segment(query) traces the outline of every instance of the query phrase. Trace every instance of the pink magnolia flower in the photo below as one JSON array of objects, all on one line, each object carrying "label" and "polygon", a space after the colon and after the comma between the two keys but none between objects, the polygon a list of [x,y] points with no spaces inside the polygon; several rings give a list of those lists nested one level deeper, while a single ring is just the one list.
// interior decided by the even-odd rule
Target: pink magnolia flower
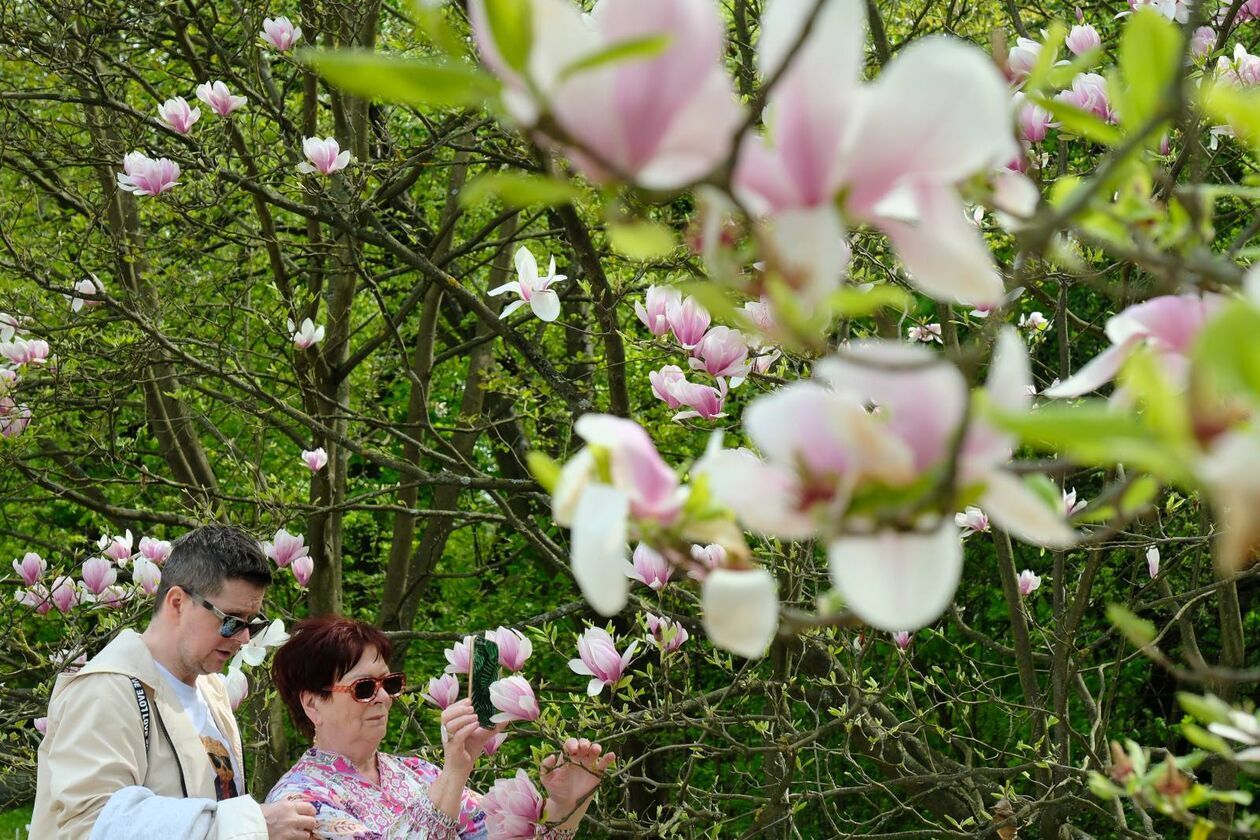
[{"label": "pink magnolia flower", "polygon": [[1064,489],[1062,493],[1064,515],[1068,519],[1086,507],[1088,503],[1083,499],[1078,501],[1076,491]]},{"label": "pink magnolia flower", "polygon": [[708,330],[711,319],[709,314],[694,297],[689,296],[681,301],[674,300],[667,303],[666,316],[676,340],[686,349],[693,349],[698,345]]},{"label": "pink magnolia flower", "polygon": [[196,87],[196,97],[207,105],[220,117],[226,117],[247,103],[247,98],[243,96],[233,95],[222,81],[204,82]]},{"label": "pink magnolia flower", "polygon": [[259,33],[261,38],[275,49],[281,52],[290,51],[301,38],[302,34],[301,26],[294,26],[288,18],[283,16],[274,19],[270,18],[263,18],[263,30]]},{"label": "pink magnolia flower", "polygon": [[314,563],[313,558],[309,555],[304,554],[294,559],[290,565],[296,580],[299,586],[304,587],[307,585],[314,571]]},{"label": "pink magnolia flower", "polygon": [[133,536],[129,529],[122,535],[109,536],[103,533],[96,543],[103,555],[123,565],[131,559],[133,547]]},{"label": "pink magnolia flower", "polygon": [[492,756],[496,754],[501,746],[511,734],[507,732],[502,732],[491,737],[483,746],[483,754],[487,756]]},{"label": "pink magnolia flower", "polygon": [[532,642],[520,631],[500,626],[496,631],[492,631],[487,635],[498,644],[500,665],[510,672],[520,672],[532,653]]},{"label": "pink magnolia flower", "polygon": [[148,595],[154,595],[161,583],[161,570],[158,565],[143,557],[136,557],[131,571],[133,582],[138,586]]},{"label": "pink magnolia flower", "polygon": [[1031,570],[1025,569],[1018,576],[1017,583],[1019,594],[1024,597],[1028,596],[1039,588],[1041,583],[1041,577],[1032,572]]},{"label": "pink magnolia flower", "polygon": [[[924,39],[901,51],[873,83],[863,83],[865,5],[859,0],[828,0],[815,17],[803,46],[795,52],[770,93],[767,135],[744,138],[733,179],[736,196],[766,222],[763,239],[769,262],[807,305],[824,300],[838,285],[849,257],[844,219],[869,224],[886,233],[915,286],[933,298],[977,304],[999,302],[1004,286],[981,235],[966,219],[956,184],[1012,160],[1018,150],[1009,124],[1009,86],[987,56],[971,45],[946,39]],[[768,5],[757,48],[761,76],[771,78],[783,68],[815,5],[780,2]]]},{"label": "pink magnolia flower", "polygon": [[10,397],[2,397],[0,401],[0,436],[11,438],[21,435],[28,427],[33,414],[27,405],[17,405]]},{"label": "pink magnolia flower", "polygon": [[1158,547],[1153,546],[1146,551],[1146,558],[1149,576],[1153,579],[1159,574],[1161,558]]},{"label": "pink magnolia flower", "polygon": [[1117,117],[1110,105],[1106,78],[1096,73],[1083,73],[1077,75],[1073,80],[1071,88],[1056,95],[1055,99],[1092,114],[1109,123],[1116,123]]},{"label": "pink magnolia flower", "polygon": [[641,542],[634,550],[631,564],[627,568],[625,573],[628,578],[639,581],[653,590],[658,592],[662,590],[671,577],[673,572],[671,564],[659,553],[646,544]]},{"label": "pink magnolia flower", "polygon": [[1021,315],[1018,324],[1020,328],[1026,331],[1029,335],[1033,335],[1044,332],[1050,328],[1051,323],[1039,310],[1034,312]]},{"label": "pink magnolia flower", "polygon": [[1065,41],[1065,45],[1073,54],[1078,56],[1101,46],[1101,39],[1099,34],[1093,26],[1088,24],[1078,24],[1073,26]]},{"label": "pink magnolia flower", "polygon": [[550,260],[548,275],[540,278],[537,263],[531,251],[522,245],[515,253],[515,265],[517,272],[517,280],[506,283],[486,293],[492,297],[507,292],[514,292],[521,297],[504,307],[500,314],[500,319],[505,318],[527,303],[536,317],[545,322],[554,322],[560,314],[560,301],[556,292],[549,287],[568,278],[566,275],[557,275],[554,256]]},{"label": "pink magnolia flower", "polygon": [[763,375],[767,374],[775,362],[782,357],[782,352],[776,349],[768,352],[764,352],[751,359],[751,369],[753,374]]},{"label": "pink magnolia flower", "polygon": [[303,320],[300,327],[296,328],[293,321],[289,318],[286,322],[293,343],[299,350],[304,350],[322,341],[325,335],[325,326],[317,325],[308,317]]},{"label": "pink magnolia flower", "polygon": [[465,639],[457,643],[451,648],[445,649],[444,654],[448,664],[443,671],[448,674],[468,674],[471,669],[471,649],[469,640]]},{"label": "pink magnolia flower", "polygon": [[1188,384],[1189,356],[1192,347],[1205,322],[1220,308],[1222,298],[1211,293],[1201,297],[1196,295],[1162,296],[1131,306],[1108,320],[1105,331],[1113,346],[1094,358],[1065,381],[1046,390],[1045,396],[1055,398],[1080,396],[1095,390],[1114,378],[1129,356],[1138,346],[1145,345],[1155,352],[1166,374],[1175,385],[1183,388]]},{"label": "pink magnolia flower", "polygon": [[724,566],[727,560],[727,553],[725,548],[718,544],[709,544],[707,545],[692,545],[690,549],[690,555],[696,566],[688,571],[688,577],[701,581],[705,580],[710,572]]},{"label": "pink magnolia flower", "polygon": [[110,608],[119,608],[126,604],[133,596],[132,590],[117,584],[113,584],[105,587],[96,597],[96,603],[99,607]]},{"label": "pink magnolia flower", "polygon": [[1046,138],[1049,128],[1057,126],[1050,113],[1039,105],[1027,99],[1023,92],[1015,92],[1014,100],[1017,111],[1017,120],[1021,137],[1030,143],[1040,143]]},{"label": "pink magnolia flower", "polygon": [[1260,84],[1260,56],[1251,55],[1242,44],[1235,44],[1232,60],[1224,56],[1219,57],[1217,61],[1217,76],[1224,83],[1239,87],[1249,87]]},{"label": "pink magnolia flower", "polygon": [[988,518],[979,507],[969,506],[964,512],[955,514],[955,524],[971,533],[987,532],[991,528]]},{"label": "pink magnolia flower", "polygon": [[0,352],[13,366],[19,366],[27,364],[45,364],[50,353],[50,345],[43,339],[24,339],[16,336],[11,342],[0,344]]},{"label": "pink magnolia flower", "polygon": [[[0,397],[7,396],[19,380],[19,376],[15,370],[8,368],[0,368]],[[3,408],[0,408],[0,416],[4,413]],[[7,408],[13,408],[10,404]]]},{"label": "pink magnolia flower", "polygon": [[94,557],[85,561],[82,565],[81,574],[83,583],[87,590],[94,596],[99,595],[108,587],[114,584],[117,578],[117,571],[111,562],[106,557]]},{"label": "pink magnolia flower", "polygon": [[[1144,7],[1152,8],[1169,20],[1184,24],[1189,20],[1190,0],[1127,0],[1131,12],[1136,11]],[[1120,13],[1124,15],[1129,13]]]},{"label": "pink magnolia flower", "polygon": [[686,378],[684,373],[678,365],[666,365],[658,371],[649,372],[649,379],[655,396],[665,402],[669,408],[676,409],[682,404],[674,394],[673,389],[676,383],[685,382]]},{"label": "pink magnolia flower", "polygon": [[47,731],[47,724],[48,718],[46,717],[33,718],[33,723],[36,730],[42,735],[46,735]]},{"label": "pink magnolia flower", "polygon": [[913,636],[910,631],[900,630],[891,634],[894,642],[897,646],[899,650],[904,651],[910,646]]},{"label": "pink magnolia flower", "polygon": [[1235,21],[1241,23],[1251,20],[1260,19],[1260,0],[1245,0],[1239,9]]},{"label": "pink magnolia flower", "polygon": [[182,97],[175,97],[165,101],[159,108],[160,120],[177,133],[183,135],[187,134],[200,117],[201,113],[199,108],[191,108],[186,100]]},{"label": "pink magnolia flower", "polygon": [[328,457],[324,447],[317,447],[316,449],[308,451],[304,450],[301,454],[303,461],[306,465],[313,473],[317,473],[325,467],[328,462]]},{"label": "pink magnolia flower", "polygon": [[36,583],[26,589],[18,590],[15,594],[15,600],[20,604],[30,608],[40,615],[44,615],[50,611],[52,604],[48,589],[41,583]]},{"label": "pink magnolia flower", "polygon": [[282,568],[287,566],[300,557],[304,556],[308,553],[308,549],[304,542],[304,536],[291,534],[281,527],[275,534],[271,540],[263,543],[264,553],[275,562],[278,567]]},{"label": "pink magnolia flower", "polygon": [[171,553],[171,542],[149,537],[142,537],[138,548],[139,554],[159,566],[163,565]]},{"label": "pink magnolia flower", "polygon": [[609,633],[601,628],[591,627],[579,638],[577,643],[579,658],[571,659],[568,664],[571,670],[580,675],[590,676],[587,689],[588,696],[598,696],[606,685],[613,688],[622,677],[629,665],[639,642],[632,642],[624,653],[618,652],[615,642]]},{"label": "pink magnolia flower", "polygon": [[63,614],[68,613],[82,601],[81,593],[74,579],[68,576],[59,576],[53,582],[50,589],[50,598],[54,606]]},{"label": "pink magnolia flower", "polygon": [[338,141],[332,137],[322,138],[308,137],[303,140],[303,151],[306,161],[298,164],[298,171],[305,174],[318,173],[325,176],[329,176],[345,168],[353,160],[349,150],[341,151]]},{"label": "pink magnolia flower", "polygon": [[[467,4],[474,35],[485,63],[504,83],[504,102],[513,119],[523,127],[535,126],[546,111],[558,130],[552,138],[587,175],[598,182],[627,178],[651,189],[675,189],[702,178],[728,157],[734,135],[743,114],[723,64],[725,24],[717,6],[707,0],[599,0],[588,17],[566,0],[527,0],[534,23],[528,58],[523,68],[509,65],[497,43],[482,0]],[[617,43],[662,35],[669,40],[657,55],[601,64],[583,71],[569,72],[566,68]]]},{"label": "pink magnolia flower", "polygon": [[427,692],[420,694],[424,699],[438,708],[443,710],[458,699],[460,687],[459,679],[452,674],[448,673],[438,677],[430,678]]},{"label": "pink magnolia flower", "polygon": [[938,323],[931,323],[922,325],[915,325],[909,328],[907,332],[907,337],[911,342],[930,343],[942,343],[941,330],[941,325]]},{"label": "pink magnolia flower", "polygon": [[104,294],[103,283],[93,274],[77,281],[74,287],[75,294],[65,296],[70,303],[72,311],[76,313],[87,307],[96,306],[103,302],[97,297]]},{"label": "pink magnolia flower", "polygon": [[1217,34],[1211,26],[1201,26],[1196,28],[1191,38],[1191,55],[1196,60],[1201,60],[1207,57],[1214,49],[1217,38]]},{"label": "pink magnolia flower", "polygon": [[516,721],[530,722],[538,719],[540,711],[533,689],[525,678],[518,675],[514,675],[492,682],[489,688],[491,703],[500,712],[492,716],[492,722],[497,723]]},{"label": "pink magnolia flower", "polygon": [[649,330],[653,336],[659,337],[669,333],[671,329],[668,314],[670,307],[681,303],[681,294],[677,288],[669,286],[652,286],[647,290],[644,301],[635,301],[635,311],[638,318]]},{"label": "pink magnolia flower", "polygon": [[486,815],[486,826],[489,835],[497,840],[533,840],[537,835],[537,827],[542,821],[544,801],[524,770],[518,770],[514,778],[508,779],[498,779],[482,799],[481,805]]},{"label": "pink magnolia flower", "polygon": [[685,406],[687,410],[675,414],[672,419],[676,421],[690,418],[713,419],[725,416],[723,409],[727,391],[726,382],[720,378],[717,388],[681,379],[671,384],[671,391],[680,406]]},{"label": "pink magnolia flower", "polygon": [[771,304],[767,298],[763,297],[756,301],[748,301],[743,304],[742,309],[743,313],[759,334],[758,340],[750,340],[750,346],[762,347],[767,340],[773,340],[781,333],[781,328],[777,321]]},{"label": "pink magnolia flower", "polygon": [[717,568],[707,575],[701,587],[701,604],[704,628],[709,639],[715,646],[747,658],[758,658],[764,654],[778,627],[780,606],[777,595],[777,582],[771,573],[763,568],[740,570]]},{"label": "pink magnolia flower", "polygon": [[35,552],[27,552],[21,560],[13,559],[12,567],[27,587],[32,586],[41,580],[48,567],[48,563]]},{"label": "pink magnolia flower", "polygon": [[650,642],[664,653],[669,653],[677,650],[688,639],[689,635],[686,629],[668,618],[657,616],[651,613],[645,613],[645,620],[649,634]]},{"label": "pink magnolia flower", "polygon": [[1019,37],[1014,47],[1009,49],[1006,65],[1008,75],[1013,82],[1022,83],[1031,72],[1037,61],[1042,48],[1042,44],[1027,38]]},{"label": "pink magnolia flower", "polygon": [[249,687],[248,680],[242,669],[238,667],[231,667],[224,679],[225,686],[232,709],[236,710],[248,693]]},{"label": "pink magnolia flower", "polygon": [[122,189],[141,196],[154,196],[170,190],[178,183],[180,168],[178,164],[166,158],[151,159],[137,151],[125,155],[123,166],[123,172],[116,175],[118,186]]},{"label": "pink magnolia flower", "polygon": [[743,332],[723,326],[717,326],[707,331],[695,346],[689,365],[693,370],[701,370],[714,377],[732,377],[739,380],[747,377],[750,371],[748,360],[748,345]]}]

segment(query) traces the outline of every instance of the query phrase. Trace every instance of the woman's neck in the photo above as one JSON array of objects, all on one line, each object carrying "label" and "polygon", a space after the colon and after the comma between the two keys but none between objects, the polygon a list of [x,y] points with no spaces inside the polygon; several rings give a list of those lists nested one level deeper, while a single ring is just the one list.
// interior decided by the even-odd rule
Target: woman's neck
[{"label": "woman's neck", "polygon": [[361,775],[373,781],[377,779],[376,749],[372,748],[365,751],[362,747],[357,748],[351,747],[341,747],[321,742],[316,739],[315,748],[339,754],[349,761]]}]

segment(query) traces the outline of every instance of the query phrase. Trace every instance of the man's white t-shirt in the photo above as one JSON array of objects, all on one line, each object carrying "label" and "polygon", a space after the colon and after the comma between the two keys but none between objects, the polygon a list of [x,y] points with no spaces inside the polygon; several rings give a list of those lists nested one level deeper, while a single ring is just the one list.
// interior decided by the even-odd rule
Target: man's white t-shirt
[{"label": "man's white t-shirt", "polygon": [[243,777],[238,761],[209,711],[209,707],[197,686],[182,682],[156,661],[155,666],[166,680],[188,716],[194,729],[200,736],[208,758],[214,767],[216,796],[220,800],[232,798],[243,792],[239,782]]}]

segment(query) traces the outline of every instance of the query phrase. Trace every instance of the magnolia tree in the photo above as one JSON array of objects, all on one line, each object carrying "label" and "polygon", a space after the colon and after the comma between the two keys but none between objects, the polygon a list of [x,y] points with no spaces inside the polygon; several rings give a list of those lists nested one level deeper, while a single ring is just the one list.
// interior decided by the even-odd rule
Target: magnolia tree
[{"label": "magnolia tree", "polygon": [[[401,699],[389,749],[438,749],[436,715],[464,692],[469,634],[495,627],[502,675],[490,690],[504,732],[475,775],[496,837],[530,836],[549,814],[537,786],[560,769],[540,759],[569,735],[592,733],[618,753],[586,822],[593,836],[1254,836],[1249,781],[1260,766],[1260,727],[1250,707],[1259,502],[1260,276],[1247,270],[1260,229],[1251,165],[1260,139],[1260,71],[1249,1],[1023,9],[823,0],[424,1],[245,8],[138,3],[11,9],[5,51],[0,377],[1,539],[14,555],[4,693],[6,796],[29,800],[38,725],[54,673],[145,613],[172,537],[206,519],[236,521],[255,532],[278,568],[268,614],[347,612],[385,626],[416,689]],[[253,743],[252,787],[262,794],[299,750],[261,667],[280,625],[236,659],[226,676]]]}]

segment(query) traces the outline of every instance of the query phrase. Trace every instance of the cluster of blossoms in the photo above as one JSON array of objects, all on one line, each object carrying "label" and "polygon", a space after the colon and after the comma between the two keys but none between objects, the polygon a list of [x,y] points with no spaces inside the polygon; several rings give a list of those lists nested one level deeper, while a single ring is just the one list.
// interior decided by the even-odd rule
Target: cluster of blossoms
[{"label": "cluster of blossoms", "polygon": [[26,431],[33,415],[29,406],[16,402],[14,395],[25,369],[47,365],[51,348],[46,340],[35,338],[28,338],[29,332],[24,326],[21,318],[0,311],[0,438],[14,438]]},{"label": "cluster of blossoms", "polygon": [[[142,537],[133,552],[134,537],[129,530],[122,535],[101,535],[97,545],[100,554],[84,561],[81,565],[79,579],[69,575],[58,575],[48,584],[43,583],[49,564],[35,552],[27,552],[22,559],[13,559],[12,566],[25,587],[15,594],[16,601],[42,615],[55,608],[61,614],[69,613],[78,606],[93,605],[102,608],[121,607],[139,594],[150,596],[156,592],[161,580],[161,568],[172,550],[169,542],[148,537]],[[129,571],[130,585],[117,583],[119,570]]]},{"label": "cluster of blossoms", "polygon": [[725,416],[723,408],[729,389],[738,386],[751,374],[766,374],[782,353],[770,345],[766,336],[775,334],[776,328],[768,302],[764,300],[747,302],[743,309],[744,316],[757,330],[750,333],[724,326],[711,326],[711,316],[693,296],[683,297],[675,287],[653,286],[647,290],[644,301],[635,303],[636,316],[656,338],[672,335],[682,349],[689,352],[688,365],[691,370],[714,378],[717,387],[689,381],[679,365],[667,365],[649,375],[653,393],[671,409],[681,409],[674,417],[675,421],[694,417],[709,419]]},{"label": "cluster of blossoms", "polygon": [[314,563],[302,535],[294,535],[281,528],[274,535],[272,539],[263,543],[264,552],[278,567],[291,569],[299,586],[305,587],[309,581],[314,569]]}]

